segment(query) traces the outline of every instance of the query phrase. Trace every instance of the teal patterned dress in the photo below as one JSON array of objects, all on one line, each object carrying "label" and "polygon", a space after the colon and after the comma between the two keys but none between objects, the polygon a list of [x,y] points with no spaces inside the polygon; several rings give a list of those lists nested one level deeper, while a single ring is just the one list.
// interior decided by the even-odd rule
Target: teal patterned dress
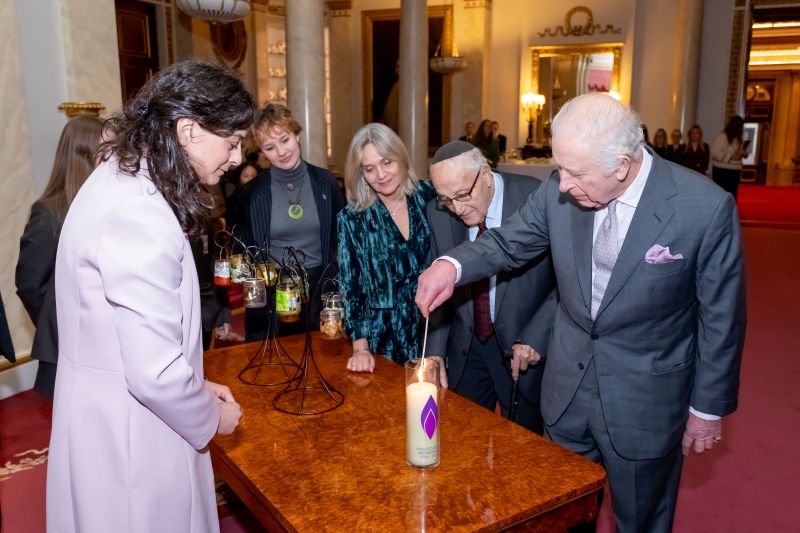
[{"label": "teal patterned dress", "polygon": [[409,239],[405,240],[382,202],[377,201],[367,210],[358,213],[349,205],[338,214],[339,257],[339,275],[345,299],[344,324],[349,337],[353,339],[367,338],[372,354],[380,354],[394,362],[401,363],[420,355],[420,313],[414,302],[418,277],[427,266],[431,232],[426,216],[426,205],[436,195],[430,180],[421,180],[416,191],[408,197]]}]

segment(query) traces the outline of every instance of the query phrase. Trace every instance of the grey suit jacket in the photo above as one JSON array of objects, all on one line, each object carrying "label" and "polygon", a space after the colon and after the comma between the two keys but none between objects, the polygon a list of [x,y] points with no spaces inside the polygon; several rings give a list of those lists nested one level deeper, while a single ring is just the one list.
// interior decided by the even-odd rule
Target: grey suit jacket
[{"label": "grey suit jacket", "polygon": [[[503,349],[509,351],[517,338],[531,346],[544,356],[547,352],[547,346],[553,323],[556,307],[556,298],[553,290],[555,279],[549,254],[544,254],[523,266],[498,274],[495,295],[495,329]],[[473,308],[471,288],[466,285],[457,288],[449,301],[432,314],[427,351],[430,355],[446,355],[448,380],[453,387],[462,376],[473,334]],[[468,240],[468,229],[459,218],[431,201],[428,206],[428,217],[432,232],[431,256],[436,257],[447,254],[452,248]],[[540,185],[540,181],[531,177],[503,173],[504,190],[503,199],[503,221],[511,216]],[[539,404],[540,366],[530,368],[520,382],[520,390],[530,402]]]},{"label": "grey suit jacket", "polygon": [[[690,405],[699,411],[722,416],[736,410],[745,322],[745,291],[740,227],[734,198],[706,178],[654,155],[652,168],[595,320],[590,317],[593,211],[579,207],[569,195],[559,193],[559,175],[555,172],[506,224],[449,253],[463,266],[460,284],[465,284],[500,270],[517,267],[550,248],[559,288],[559,301],[542,384],[542,413],[546,424],[554,424],[567,408],[592,357],[594,361],[607,428],[617,453],[632,460],[662,457],[679,444]],[[647,250],[657,244],[670,248],[671,254],[682,254],[683,260],[653,265],[644,261]]]}]

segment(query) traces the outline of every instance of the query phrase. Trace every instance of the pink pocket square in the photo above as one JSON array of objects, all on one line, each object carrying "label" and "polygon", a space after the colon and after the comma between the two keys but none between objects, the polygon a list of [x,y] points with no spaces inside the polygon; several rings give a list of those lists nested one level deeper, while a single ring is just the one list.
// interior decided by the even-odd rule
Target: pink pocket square
[{"label": "pink pocket square", "polygon": [[664,247],[657,244],[651,247],[646,253],[644,261],[649,264],[665,264],[684,259],[682,254],[678,254],[672,255],[670,252],[669,247]]}]

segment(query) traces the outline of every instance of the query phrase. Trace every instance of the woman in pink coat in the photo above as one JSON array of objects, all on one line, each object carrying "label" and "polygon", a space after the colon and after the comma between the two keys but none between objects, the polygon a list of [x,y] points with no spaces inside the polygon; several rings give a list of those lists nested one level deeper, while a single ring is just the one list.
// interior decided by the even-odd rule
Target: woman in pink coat
[{"label": "woman in pink coat", "polygon": [[228,69],[193,59],[161,70],[107,125],[113,138],[101,146],[102,161],[75,197],[63,225],[56,260],[56,302],[60,347],[47,478],[47,528],[48,532],[115,533],[164,532],[215,532],[219,529],[211,465],[207,445],[214,435],[234,432],[242,413],[227,387],[203,380],[199,284],[188,239],[203,228],[204,199],[200,184],[215,184],[226,170],[241,163],[241,141],[256,112],[253,102],[240,80]]}]

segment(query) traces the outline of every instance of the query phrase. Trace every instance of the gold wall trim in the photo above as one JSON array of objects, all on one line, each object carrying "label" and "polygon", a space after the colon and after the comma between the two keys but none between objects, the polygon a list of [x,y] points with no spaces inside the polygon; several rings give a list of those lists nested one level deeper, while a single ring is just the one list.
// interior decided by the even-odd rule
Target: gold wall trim
[{"label": "gold wall trim", "polygon": [[466,9],[471,8],[482,8],[491,9],[491,4],[492,4],[491,0],[464,0],[464,6],[462,6]]},{"label": "gold wall trim", "polygon": [[[594,23],[594,16],[592,10],[585,6],[577,6],[572,8],[566,13],[563,25],[552,28],[545,28],[542,32],[537,32],[540,37],[555,37],[560,36],[571,37],[590,36],[596,34],[621,34],[622,29],[611,24],[602,25]],[[573,25],[573,16],[577,14],[582,14],[586,15],[586,22],[582,25]]]}]

